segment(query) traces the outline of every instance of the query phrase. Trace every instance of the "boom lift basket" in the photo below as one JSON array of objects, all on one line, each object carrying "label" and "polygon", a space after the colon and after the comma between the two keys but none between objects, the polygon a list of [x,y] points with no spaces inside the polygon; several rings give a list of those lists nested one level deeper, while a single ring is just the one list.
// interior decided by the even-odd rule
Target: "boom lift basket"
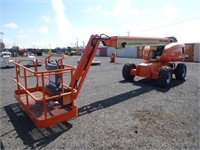
[{"label": "boom lift basket", "polygon": [[21,60],[17,62],[13,62],[16,67],[16,76],[13,80],[17,83],[17,90],[15,90],[15,97],[19,103],[22,108],[32,120],[38,128],[45,128],[58,123],[77,117],[78,112],[77,108],[74,104],[74,95],[76,95],[77,91],[76,89],[72,88],[64,82],[63,78],[68,77],[72,78],[73,73],[75,69],[73,66],[65,65],[62,62],[63,57],[58,60],[55,64],[49,63],[49,60],[52,55],[51,55],[45,59],[45,67],[47,68],[42,71],[38,71],[37,65],[35,65],[33,70],[22,65],[22,62],[27,60]]}]

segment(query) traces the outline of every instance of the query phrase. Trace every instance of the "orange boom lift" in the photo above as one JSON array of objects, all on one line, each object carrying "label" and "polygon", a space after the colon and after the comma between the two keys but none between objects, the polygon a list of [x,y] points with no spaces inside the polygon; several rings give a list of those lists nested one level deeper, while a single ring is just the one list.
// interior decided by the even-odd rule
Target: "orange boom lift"
[{"label": "orange boom lift", "polygon": [[[136,75],[159,80],[161,86],[166,86],[171,80],[172,73],[175,73],[177,79],[184,79],[186,72],[186,66],[183,64],[179,64],[175,69],[175,64],[169,62],[172,61],[183,61],[185,57],[184,52],[184,44],[173,43],[173,41],[169,38],[152,38],[130,37],[113,36],[111,37],[103,34],[101,35],[91,35],[84,52],[77,67],[74,67],[63,63],[64,56],[55,61],[51,60],[51,55],[44,60],[43,60],[46,69],[40,72],[37,66],[39,60],[33,61],[34,66],[33,70],[22,65],[25,60],[21,60],[17,62],[13,62],[16,67],[16,76],[14,80],[17,84],[17,89],[15,92],[15,97],[22,108],[27,114],[38,128],[43,128],[77,117],[78,111],[74,101],[78,96],[97,50],[100,42],[105,46],[114,47],[119,49],[127,47],[134,47],[147,45],[144,49],[143,57],[147,61],[137,66],[129,63],[124,65],[122,72],[123,77],[127,80],[131,80]],[[34,82],[35,86],[32,86]]]}]

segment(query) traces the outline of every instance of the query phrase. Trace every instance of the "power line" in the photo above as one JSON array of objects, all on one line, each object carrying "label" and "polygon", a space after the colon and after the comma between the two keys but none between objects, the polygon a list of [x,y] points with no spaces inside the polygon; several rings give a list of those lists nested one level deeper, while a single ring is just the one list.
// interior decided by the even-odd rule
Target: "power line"
[{"label": "power line", "polygon": [[140,32],[145,32],[158,29],[167,27],[172,26],[179,24],[185,23],[186,22],[190,22],[191,21],[200,19],[200,15],[199,17],[192,18],[185,20],[181,20],[183,21],[176,22],[166,25],[164,25],[160,26],[147,29],[139,31]]}]

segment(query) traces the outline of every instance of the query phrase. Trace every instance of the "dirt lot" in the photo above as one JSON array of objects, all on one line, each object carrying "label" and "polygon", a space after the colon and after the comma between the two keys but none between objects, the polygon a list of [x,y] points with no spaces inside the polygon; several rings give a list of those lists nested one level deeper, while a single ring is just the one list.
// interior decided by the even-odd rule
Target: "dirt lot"
[{"label": "dirt lot", "polygon": [[[134,82],[125,82],[122,77],[121,72],[123,64],[130,62],[139,63],[143,61],[139,59],[117,58],[117,63],[113,64],[109,62],[111,58],[105,57],[98,57],[95,59],[101,61],[101,66],[91,66],[90,70],[76,103],[79,108],[79,114],[78,118],[44,129],[37,129],[31,121],[21,109],[14,97],[14,91],[16,86],[12,80],[15,74],[15,69],[1,69],[1,88],[0,99],[1,105],[0,109],[1,133],[1,148],[10,149],[154,149],[182,149],[195,150],[200,149],[199,141],[200,113],[199,95],[200,89],[200,63],[186,63],[188,69],[185,82],[181,82],[174,79],[170,88],[164,89],[157,86],[156,81],[142,78],[136,77]],[[75,65],[78,59],[75,55],[74,57],[67,57],[66,62]]]}]

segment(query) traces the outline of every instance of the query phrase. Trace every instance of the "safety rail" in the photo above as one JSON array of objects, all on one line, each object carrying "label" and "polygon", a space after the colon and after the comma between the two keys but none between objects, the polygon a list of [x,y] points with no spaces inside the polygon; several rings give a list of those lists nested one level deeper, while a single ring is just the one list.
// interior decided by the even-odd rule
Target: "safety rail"
[{"label": "safety rail", "polygon": [[[73,78],[73,74],[75,67],[68,65],[62,63],[62,57],[58,62],[59,65],[62,65],[62,68],[58,68],[58,69],[38,71],[37,63],[33,62],[35,67],[32,69],[25,66],[20,63],[27,60],[14,61],[15,66],[16,70],[16,75],[13,79],[17,85],[17,89],[15,92],[15,96],[18,101],[22,107],[32,119],[34,123],[35,123],[37,127],[46,127],[66,119],[76,117],[77,113],[77,108],[74,104],[74,100],[73,98],[77,91],[77,90],[64,82],[64,76],[68,77],[72,79]],[[51,75],[59,75],[60,81],[59,93],[53,94],[45,88],[48,84],[48,80]],[[56,107],[50,105],[52,101],[57,104]],[[46,63],[45,64],[45,68],[47,68]],[[71,75],[65,75],[69,73]]]},{"label": "safety rail", "polygon": [[[59,69],[63,67],[63,62],[62,62],[65,57],[63,55],[60,59],[56,60],[56,61],[58,68],[56,69]],[[46,56],[44,63],[45,61],[45,67],[48,71],[47,64],[50,60],[50,58],[54,55],[53,54],[49,55],[47,58]]]}]

